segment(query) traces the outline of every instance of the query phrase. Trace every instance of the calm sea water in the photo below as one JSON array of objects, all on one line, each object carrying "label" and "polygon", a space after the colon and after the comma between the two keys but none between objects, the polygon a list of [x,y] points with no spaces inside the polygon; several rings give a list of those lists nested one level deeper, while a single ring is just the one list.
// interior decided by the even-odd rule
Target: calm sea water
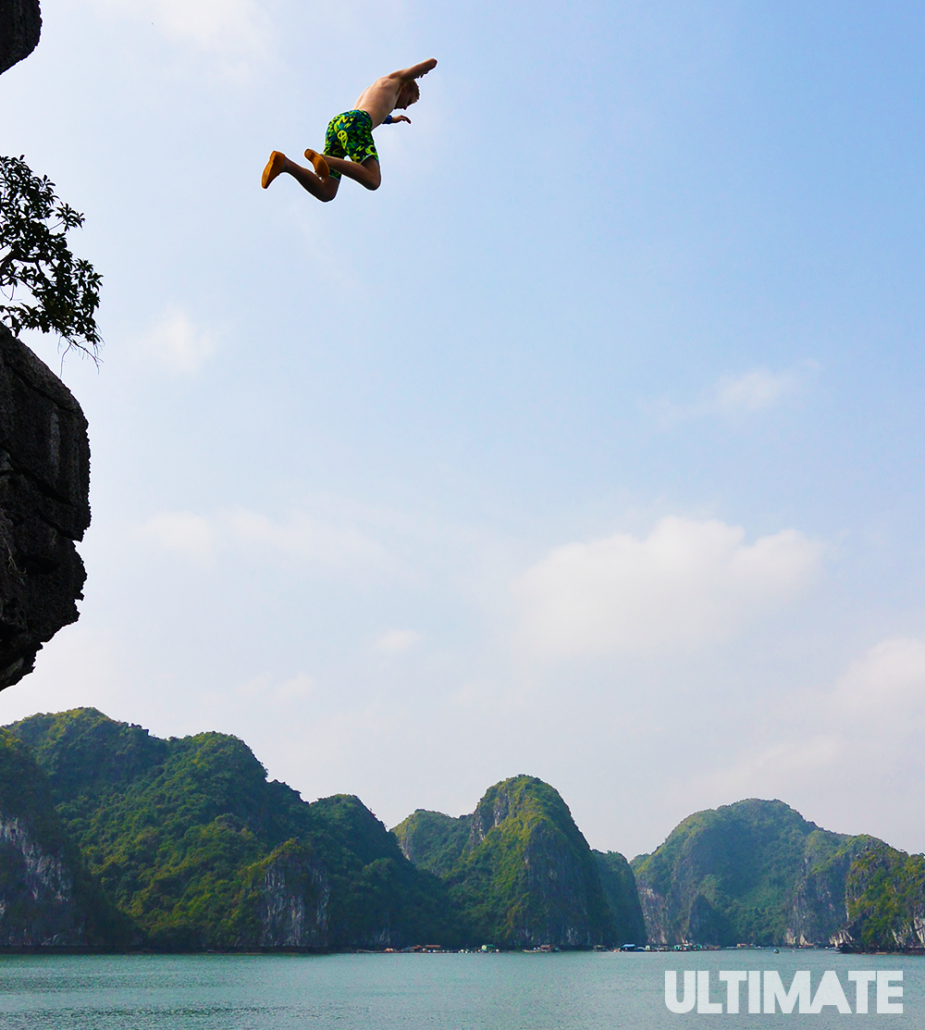
[{"label": "calm sea water", "polygon": [[[279,956],[0,956],[0,1028],[14,1030],[316,1030],[547,1030],[661,1030],[671,1027],[733,1030],[784,1027],[824,1029],[863,1026],[910,1030],[925,1029],[925,958],[843,956],[830,952],[727,951],[678,954],[626,954],[604,953]],[[854,1007],[853,983],[848,991],[848,970],[903,970],[903,1015],[842,1015],[828,1007],[821,1015],[672,1014],[664,1002],[665,970],[692,970],[709,971],[715,988],[718,970],[777,970],[787,986],[796,970],[811,970],[813,990],[825,970],[836,970]]]}]

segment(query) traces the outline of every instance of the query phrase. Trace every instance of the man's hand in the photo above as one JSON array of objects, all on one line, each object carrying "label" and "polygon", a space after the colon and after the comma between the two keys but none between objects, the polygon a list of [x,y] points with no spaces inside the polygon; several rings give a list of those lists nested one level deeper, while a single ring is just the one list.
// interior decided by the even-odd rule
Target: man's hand
[{"label": "man's hand", "polygon": [[420,78],[437,66],[437,59],[429,59],[429,60],[392,74],[405,80]]},{"label": "man's hand", "polygon": [[392,115],[390,124],[394,124],[400,122],[411,123],[411,119],[404,115]]}]

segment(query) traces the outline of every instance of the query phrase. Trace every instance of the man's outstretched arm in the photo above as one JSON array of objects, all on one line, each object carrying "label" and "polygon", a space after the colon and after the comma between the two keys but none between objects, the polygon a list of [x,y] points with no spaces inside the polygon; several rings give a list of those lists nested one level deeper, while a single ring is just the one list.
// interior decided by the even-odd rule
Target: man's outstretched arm
[{"label": "man's outstretched arm", "polygon": [[419,78],[431,71],[437,64],[437,59],[430,59],[412,67],[392,73],[390,77],[400,78],[405,81]]}]

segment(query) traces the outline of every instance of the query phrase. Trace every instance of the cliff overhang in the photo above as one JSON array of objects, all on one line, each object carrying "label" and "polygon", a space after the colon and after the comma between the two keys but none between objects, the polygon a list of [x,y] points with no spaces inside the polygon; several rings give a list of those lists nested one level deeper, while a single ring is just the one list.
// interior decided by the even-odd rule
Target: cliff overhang
[{"label": "cliff overhang", "polygon": [[41,27],[41,18],[38,0],[0,0],[0,74],[29,55],[35,48],[39,42]]},{"label": "cliff overhang", "polygon": [[34,353],[0,325],[0,690],[12,685],[32,671],[38,650],[60,629],[78,619],[76,601],[82,598],[85,570],[76,548],[90,522],[89,491],[89,447],[87,423],[79,404],[67,388]]}]

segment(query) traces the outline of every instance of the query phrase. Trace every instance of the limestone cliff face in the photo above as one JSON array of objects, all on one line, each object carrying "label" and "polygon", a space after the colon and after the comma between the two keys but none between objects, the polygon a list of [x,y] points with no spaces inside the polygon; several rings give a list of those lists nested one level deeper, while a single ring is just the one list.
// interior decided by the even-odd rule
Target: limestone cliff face
[{"label": "limestone cliff face", "polygon": [[857,859],[875,843],[872,838],[862,836],[848,839],[837,845],[831,854],[825,854],[829,841],[813,839],[824,835],[824,831],[817,831],[810,838],[802,874],[794,891],[788,925],[784,938],[785,944],[801,946],[816,944],[838,943],[838,937],[846,922],[846,885],[852,868]]},{"label": "limestone cliff face", "polygon": [[89,525],[89,446],[86,421],[77,401],[50,369],[0,325],[0,690],[17,682],[33,669],[36,653],[59,629],[79,618],[75,601],[81,598],[86,573],[75,547]]},{"label": "limestone cliff face", "polygon": [[629,863],[621,853],[612,851],[607,852],[593,851],[602,887],[608,903],[613,922],[616,943],[641,945],[647,942],[646,927],[635,878]]},{"label": "limestone cliff face", "polygon": [[881,844],[868,836],[851,837],[822,830],[779,801],[751,800],[693,815],[679,825],[658,850],[633,862],[649,939],[654,943],[671,945],[683,943],[729,945],[738,943],[816,945],[836,943],[846,922],[846,885],[857,863],[870,848]]},{"label": "limestone cliff face", "polygon": [[463,881],[464,889],[473,887],[489,902],[482,928],[500,943],[534,947],[545,944],[580,948],[615,942],[612,920],[593,855],[564,801],[552,787],[533,777],[519,776],[495,785],[486,792],[472,816]]},{"label": "limestone cliff face", "polygon": [[558,828],[541,822],[531,833],[523,851],[523,861],[526,873],[526,886],[535,906],[544,915],[538,924],[530,928],[524,927],[523,937],[526,943],[534,945],[553,942],[575,947],[587,947],[604,941],[604,922],[601,918],[603,893],[600,887],[596,867],[588,864],[587,855],[576,849],[573,844]]},{"label": "limestone cliff face", "polygon": [[909,855],[872,838],[867,838],[869,845],[852,864],[847,878],[845,894],[847,922],[834,941],[851,949],[887,951],[925,947],[925,855]]},{"label": "limestone cliff face", "polygon": [[39,42],[41,27],[41,18],[38,0],[0,0],[0,74],[29,55],[35,48]]},{"label": "limestone cliff face", "polygon": [[[75,399],[55,375],[4,326],[0,325],[0,690],[16,683],[33,670],[36,653],[57,631],[78,618],[75,601],[81,598],[86,573],[74,546],[89,525],[89,450],[86,421]],[[42,22],[38,0],[0,0],[0,74],[28,56],[39,43]]]},{"label": "limestone cliff face", "polygon": [[[616,922],[597,862],[559,793],[539,779],[519,775],[489,788],[472,815],[458,818],[419,810],[393,830],[405,854],[415,865],[441,877],[449,886],[451,895],[466,924],[465,932],[473,943],[491,943],[506,947],[533,947],[545,945],[584,947],[634,939],[632,931]],[[615,891],[621,894],[623,886],[614,882]],[[631,904],[637,905],[633,883]]]},{"label": "limestone cliff face", "polygon": [[283,845],[266,860],[263,878],[258,888],[257,918],[260,926],[259,946],[272,948],[325,949],[329,946],[329,906],[331,890],[330,879],[324,866],[305,848],[293,841]]},{"label": "limestone cliff face", "polygon": [[45,775],[36,765],[27,748],[9,732],[0,729],[0,947],[86,946],[124,943],[130,930],[104,897],[97,883],[88,875],[78,849],[68,837],[57,814]]},{"label": "limestone cliff face", "polygon": [[17,818],[6,818],[0,813],[0,866],[2,870],[2,883],[0,887],[0,946],[79,946],[86,943],[84,927],[75,903],[73,879],[60,848],[49,850],[35,839],[27,824]]}]

